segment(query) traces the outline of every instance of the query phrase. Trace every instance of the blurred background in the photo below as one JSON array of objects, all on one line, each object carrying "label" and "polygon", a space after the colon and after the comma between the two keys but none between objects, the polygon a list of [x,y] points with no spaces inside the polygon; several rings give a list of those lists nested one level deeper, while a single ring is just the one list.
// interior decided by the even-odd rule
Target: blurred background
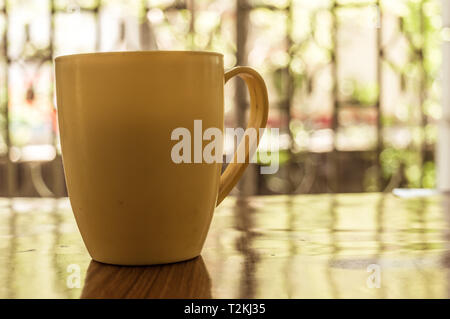
[{"label": "blurred background", "polygon": [[[54,89],[53,58],[59,55],[98,51],[173,50],[204,50],[224,53],[226,69],[238,65],[250,65],[262,73],[269,88],[270,108],[268,127],[280,128],[280,138],[276,140],[280,169],[276,175],[260,175],[258,164],[252,164],[235,192],[241,194],[333,193],[390,191],[394,188],[436,188],[436,151],[438,123],[442,117],[440,77],[442,66],[442,43],[450,39],[450,28],[443,28],[441,0],[391,0],[387,1],[325,0],[131,0],[125,1],[103,0],[0,0],[0,196],[66,196],[56,120]],[[229,127],[245,127],[248,102],[246,88],[239,80],[233,80],[226,88],[225,124]],[[261,149],[272,143],[268,133],[262,142]],[[450,155],[444,152],[443,158],[448,159]]]}]

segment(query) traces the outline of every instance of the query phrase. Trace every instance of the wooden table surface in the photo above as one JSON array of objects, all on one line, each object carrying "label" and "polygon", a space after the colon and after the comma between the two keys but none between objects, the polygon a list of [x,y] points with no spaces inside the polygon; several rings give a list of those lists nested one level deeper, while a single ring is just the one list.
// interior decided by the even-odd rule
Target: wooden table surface
[{"label": "wooden table surface", "polygon": [[442,195],[428,197],[404,199],[382,194],[349,194],[345,195],[314,195],[255,197],[243,199],[228,198],[216,211],[202,256],[191,261],[169,265],[146,267],[123,267],[100,264],[90,259],[77,228],[67,199],[0,199],[0,298],[151,298],[155,297],[214,298],[450,298],[450,197]]}]

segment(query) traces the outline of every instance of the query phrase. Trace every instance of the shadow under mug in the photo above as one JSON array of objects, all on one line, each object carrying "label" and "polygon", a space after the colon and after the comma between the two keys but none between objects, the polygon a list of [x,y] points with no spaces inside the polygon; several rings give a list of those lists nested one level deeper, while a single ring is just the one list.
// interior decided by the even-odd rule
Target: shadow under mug
[{"label": "shadow under mug", "polygon": [[[262,77],[250,67],[236,67],[224,73],[223,56],[217,53],[188,51],[142,51],[81,54],[58,57],[55,61],[57,103],[63,162],[69,197],[80,232],[92,258],[103,263],[126,265],[147,265],[176,262],[190,259],[199,255],[208,232],[214,209],[232,189],[242,175],[259,141],[261,128],[265,127],[268,114],[267,91]],[[245,161],[240,163],[235,159],[221,175],[221,163],[204,161],[176,163],[170,155],[175,142],[170,139],[175,128],[185,128],[196,138],[196,134],[203,136],[203,132],[195,132],[195,121],[201,120],[202,128],[218,128],[223,134],[224,120],[224,83],[237,74],[248,86],[250,98],[250,113],[247,129],[255,129],[257,139],[245,144],[246,138],[238,145],[238,151],[245,153]],[[191,155],[197,155],[195,148]]]}]

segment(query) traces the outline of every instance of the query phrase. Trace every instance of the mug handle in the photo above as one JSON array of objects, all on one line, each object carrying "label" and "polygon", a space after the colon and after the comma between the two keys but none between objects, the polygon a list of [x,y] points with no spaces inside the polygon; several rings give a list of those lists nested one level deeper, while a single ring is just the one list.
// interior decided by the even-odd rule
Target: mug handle
[{"label": "mug handle", "polygon": [[[249,159],[253,156],[259,143],[262,132],[261,128],[265,128],[268,116],[268,95],[265,83],[263,79],[259,73],[250,67],[244,67],[238,66],[224,73],[225,83],[233,77],[237,75],[244,80],[248,88],[250,99],[250,112],[248,124],[245,134],[249,129],[256,129],[256,140],[245,142],[251,138],[246,133],[238,146],[237,151],[234,155],[233,160],[227,167],[221,176],[217,202],[216,206],[220,204],[236,184],[243,174],[249,163]],[[237,162],[237,155],[241,152],[245,152],[245,160],[242,164]],[[251,141],[254,145],[248,145]]]}]

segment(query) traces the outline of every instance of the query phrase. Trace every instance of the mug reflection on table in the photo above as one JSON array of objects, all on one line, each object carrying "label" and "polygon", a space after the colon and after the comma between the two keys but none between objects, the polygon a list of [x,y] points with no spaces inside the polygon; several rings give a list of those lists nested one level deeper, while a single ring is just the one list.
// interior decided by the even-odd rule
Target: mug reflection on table
[{"label": "mug reflection on table", "polygon": [[164,298],[207,299],[211,298],[211,280],[202,257],[200,256],[191,260],[183,262],[164,265],[148,266],[118,266],[103,264],[92,260],[89,265],[81,298]]}]

